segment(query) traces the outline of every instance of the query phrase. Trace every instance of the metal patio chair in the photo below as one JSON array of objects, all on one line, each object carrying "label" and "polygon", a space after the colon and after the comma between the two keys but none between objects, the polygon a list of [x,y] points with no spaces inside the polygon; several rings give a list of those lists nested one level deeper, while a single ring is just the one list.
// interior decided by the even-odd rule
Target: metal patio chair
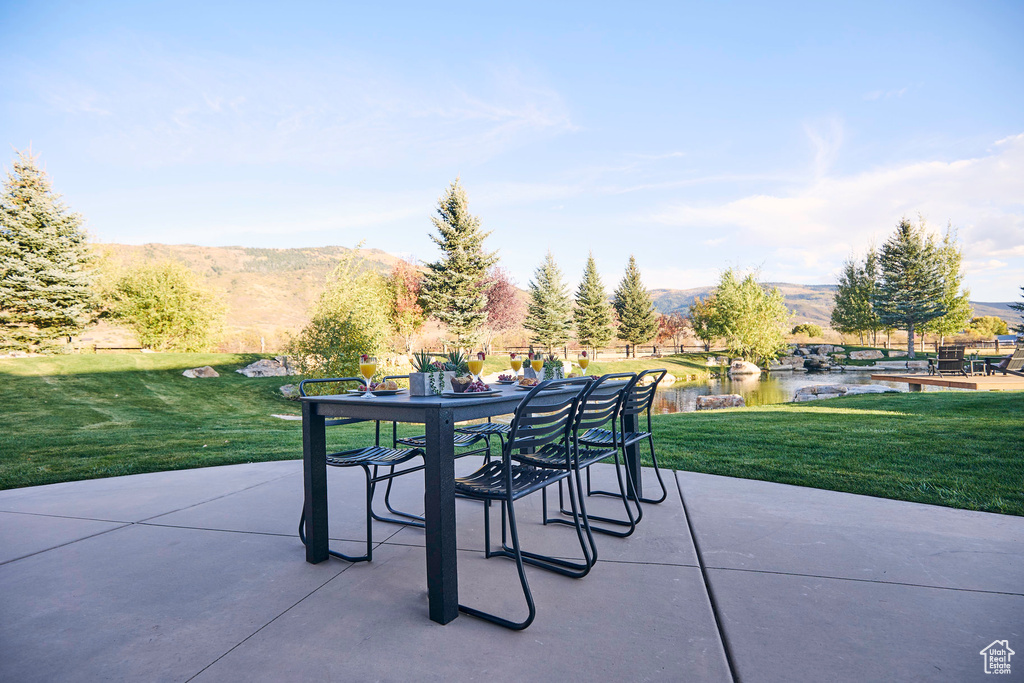
[{"label": "metal patio chair", "polygon": [[991,375],[1001,373],[1004,375],[1009,374],[1024,377],[1024,345],[1018,345],[1012,354],[1007,358],[1000,359],[986,358],[985,375]]},{"label": "metal patio chair", "polygon": [[[501,502],[502,526],[502,544],[500,549],[491,550],[489,505],[484,505],[485,557],[503,556],[515,560],[528,611],[527,619],[517,622],[468,606],[458,605],[461,612],[515,630],[526,629],[536,617],[536,609],[525,571],[525,563],[574,578],[585,576],[593,566],[592,541],[585,516],[576,509],[576,492],[572,482],[573,454],[572,429],[579,400],[587,382],[579,378],[546,381],[533,388],[516,409],[501,458],[486,464],[470,475],[455,479],[456,491],[467,498]],[[582,563],[525,551],[521,548],[514,507],[516,501],[563,479],[567,479],[577,535],[585,559]],[[511,546],[507,546],[507,536],[511,536]]]},{"label": "metal patio chair", "polygon": [[[361,556],[350,556],[334,550],[328,550],[330,555],[352,562],[372,561],[372,520],[411,526],[423,526],[422,518],[387,507],[392,513],[400,515],[403,519],[382,516],[373,511],[373,499],[377,483],[387,480],[389,493],[392,480],[397,477],[424,469],[424,464],[402,469],[396,473],[395,468],[423,455],[424,451],[420,448],[407,448],[385,447],[380,445],[380,421],[375,421],[374,445],[327,454],[327,465],[334,467],[360,467],[364,470],[366,497],[366,553]],[[310,379],[300,381],[299,394],[305,397],[307,385],[326,383],[336,383],[343,386],[348,383],[362,383],[364,379],[357,377]],[[356,418],[334,418],[325,420],[326,426],[342,426],[370,421]],[[303,507],[298,529],[300,539],[305,545],[305,507]],[[380,468],[388,468],[388,474],[380,474]]]},{"label": "metal patio chair", "polygon": [[[626,393],[636,375],[632,373],[607,374],[592,382],[582,394],[573,430],[575,454],[574,471],[578,491],[584,490],[580,477],[581,468],[588,472],[591,465],[613,458],[619,490],[616,496],[622,500],[625,511],[625,520],[595,515],[585,510],[585,503],[580,503],[593,531],[620,537],[630,536],[642,518],[643,512],[639,501],[632,500],[632,506],[627,492],[636,489],[629,470],[619,458],[621,435],[618,426],[621,409]],[[590,430],[605,430],[611,432],[611,439],[607,444],[586,446],[579,443],[579,434],[594,433]],[[569,520],[557,517],[549,518],[547,512],[547,489],[542,490],[544,523],[572,524]],[[562,483],[558,482],[559,512],[566,516],[572,512],[565,508]],[[592,524],[594,520],[627,528],[622,530],[616,530]],[[598,551],[594,548],[595,559]]]},{"label": "metal patio chair", "polygon": [[929,369],[932,374],[936,374],[940,377],[947,375],[960,375],[967,376],[964,357],[965,351],[965,345],[948,345],[944,346],[939,346],[936,359],[929,359]]},{"label": "metal patio chair", "polygon": [[[625,449],[646,440],[649,446],[653,468],[661,489],[661,496],[657,498],[644,498],[640,490],[635,491],[637,500],[642,503],[659,504],[667,498],[667,492],[657,460],[653,440],[651,412],[657,386],[667,373],[665,369],[644,370],[636,376],[626,388],[619,416],[620,420],[619,446],[625,460]],[[615,431],[601,428],[591,428],[577,438],[581,446],[589,448],[607,448],[615,443]],[[587,495],[619,496],[617,492],[591,489],[590,467],[587,467]],[[639,420],[642,413],[646,413],[647,423],[647,431],[639,431]],[[627,420],[637,420],[637,429],[630,429]],[[645,377],[652,380],[648,383],[644,382]]]}]

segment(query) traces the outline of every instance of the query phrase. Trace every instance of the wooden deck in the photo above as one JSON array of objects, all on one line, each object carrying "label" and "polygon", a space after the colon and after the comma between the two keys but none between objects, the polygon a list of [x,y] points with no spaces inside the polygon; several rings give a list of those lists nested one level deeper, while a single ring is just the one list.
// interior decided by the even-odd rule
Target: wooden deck
[{"label": "wooden deck", "polygon": [[975,390],[1004,390],[1015,391],[1024,390],[1024,377],[1009,375],[977,376],[954,376],[940,377],[936,375],[918,374],[897,374],[882,373],[871,375],[871,379],[902,383],[908,383],[913,391],[916,384],[919,388],[922,385]]}]

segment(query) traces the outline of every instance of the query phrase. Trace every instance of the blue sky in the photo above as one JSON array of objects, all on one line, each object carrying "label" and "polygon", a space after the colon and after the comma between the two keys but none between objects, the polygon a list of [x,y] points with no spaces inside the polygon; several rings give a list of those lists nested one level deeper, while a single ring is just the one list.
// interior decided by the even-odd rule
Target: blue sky
[{"label": "blue sky", "polygon": [[96,241],[279,247],[365,244],[429,262],[438,256],[428,236],[435,200],[459,176],[504,264],[524,287],[549,248],[574,287],[591,248],[609,289],[620,279],[630,253],[635,254],[648,286],[682,288],[713,284],[724,267],[757,268],[765,281],[832,283],[844,260],[884,241],[902,216],[923,216],[936,231],[952,222],[963,242],[967,283],[976,301],[1017,300],[1024,273],[1024,3],[698,4],[522,4],[506,9],[467,4],[96,3],[0,2],[0,140],[8,145],[3,166],[30,143],[68,203],[84,215]]}]

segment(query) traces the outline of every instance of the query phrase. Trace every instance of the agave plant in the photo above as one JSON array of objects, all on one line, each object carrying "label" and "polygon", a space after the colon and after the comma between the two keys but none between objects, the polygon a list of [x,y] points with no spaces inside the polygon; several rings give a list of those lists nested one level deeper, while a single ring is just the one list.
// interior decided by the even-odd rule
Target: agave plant
[{"label": "agave plant", "polygon": [[447,354],[444,370],[453,371],[460,375],[468,374],[468,365],[466,355],[460,351],[454,351]]},{"label": "agave plant", "polygon": [[412,364],[415,371],[423,373],[430,372],[436,370],[434,363],[432,354],[426,351],[418,351],[413,353],[412,358]]}]

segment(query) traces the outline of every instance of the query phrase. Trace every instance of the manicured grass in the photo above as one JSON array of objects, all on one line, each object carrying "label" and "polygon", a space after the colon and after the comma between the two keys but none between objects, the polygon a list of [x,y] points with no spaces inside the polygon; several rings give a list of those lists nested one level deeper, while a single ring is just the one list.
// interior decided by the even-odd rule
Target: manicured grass
[{"label": "manicured grass", "polygon": [[[126,354],[69,356],[0,360],[0,489],[125,474],[301,457],[301,423],[270,417],[273,413],[299,415],[299,405],[278,395],[278,387],[297,378],[248,379],[233,371],[256,358],[229,354]],[[662,464],[680,469],[765,480],[979,510],[1024,515],[1024,393],[929,392],[917,394],[860,396],[810,403],[654,417],[656,438]],[[593,373],[643,367],[694,368],[702,367],[703,357],[676,357],[598,364]],[[332,430],[332,449],[367,442],[371,427],[363,425]],[[220,378],[194,381],[181,376],[182,369],[208,364],[219,370]]]},{"label": "manicured grass", "polygon": [[787,404],[721,411],[655,416],[654,425],[660,461],[670,468],[763,480],[975,510],[1024,515],[1024,392],[930,392],[847,397],[813,403]]}]

